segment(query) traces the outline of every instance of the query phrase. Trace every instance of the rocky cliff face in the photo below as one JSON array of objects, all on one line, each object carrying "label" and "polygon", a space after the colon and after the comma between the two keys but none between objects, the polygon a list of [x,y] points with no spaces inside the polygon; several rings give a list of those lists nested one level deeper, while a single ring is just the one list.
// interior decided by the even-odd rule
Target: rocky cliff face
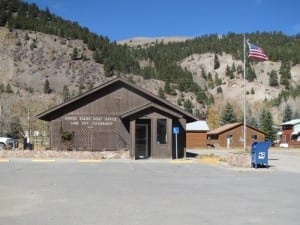
[{"label": "rocky cliff face", "polygon": [[[92,53],[81,40],[73,40],[31,31],[16,30],[9,32],[6,28],[0,27],[0,84],[3,90],[10,86],[13,93],[0,93],[1,133],[5,132],[9,125],[3,121],[8,121],[15,117],[19,117],[25,129],[31,120],[33,129],[47,126],[40,121],[35,121],[33,116],[44,110],[63,101],[63,87],[67,86],[71,96],[75,96],[110,79],[104,76],[103,65],[94,62]],[[194,54],[178,63],[193,74],[195,81],[202,87],[208,87],[208,91],[214,96],[215,102],[214,106],[219,113],[227,101],[233,102],[236,107],[236,111],[241,115],[244,89],[243,75],[236,72],[233,80],[225,75],[227,66],[242,66],[242,62],[233,59],[231,55],[223,54],[218,56],[221,65],[218,69],[214,69],[214,54],[208,53],[202,55]],[[257,118],[265,104],[265,100],[276,98],[284,87],[269,87],[269,74],[272,70],[279,71],[280,62],[267,61],[251,65],[257,74],[257,79],[246,86],[248,106]],[[138,85],[157,95],[159,87],[164,88],[164,82],[152,79],[146,80],[137,75],[130,74],[122,75],[132,80]],[[197,103],[195,94],[187,92],[180,93],[177,89],[177,95],[166,95],[166,99],[176,104],[179,97],[192,102],[194,110],[207,111],[204,105]],[[294,112],[300,112],[300,98],[288,98],[280,107],[272,108],[275,122],[280,124],[283,108],[287,102],[291,105]],[[202,75],[202,71],[214,78],[218,77],[221,81],[222,94],[217,91],[218,87],[209,87],[209,83]],[[296,65],[291,68],[293,86],[300,83],[300,65]],[[47,79],[52,93],[45,95],[43,89]]]}]

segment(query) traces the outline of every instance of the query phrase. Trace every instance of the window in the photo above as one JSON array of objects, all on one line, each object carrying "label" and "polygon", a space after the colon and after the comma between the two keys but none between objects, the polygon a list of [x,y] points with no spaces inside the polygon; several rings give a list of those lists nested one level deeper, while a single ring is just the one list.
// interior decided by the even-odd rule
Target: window
[{"label": "window", "polygon": [[251,139],[253,140],[257,140],[257,135],[255,134],[253,135],[251,135]]},{"label": "window", "polygon": [[165,119],[157,119],[157,144],[166,144],[167,142],[167,120]]}]

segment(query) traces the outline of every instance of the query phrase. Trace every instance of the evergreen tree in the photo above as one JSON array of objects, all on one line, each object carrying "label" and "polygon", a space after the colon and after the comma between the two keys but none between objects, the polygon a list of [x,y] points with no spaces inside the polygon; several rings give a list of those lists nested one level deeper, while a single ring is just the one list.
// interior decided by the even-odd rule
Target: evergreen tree
[{"label": "evergreen tree", "polygon": [[78,87],[78,95],[80,95],[84,92],[83,91],[85,88],[84,84],[81,82],[80,83]]},{"label": "evergreen tree", "polygon": [[278,80],[278,76],[276,71],[274,70],[272,70],[270,74],[269,83],[270,86],[277,86],[279,85]]},{"label": "evergreen tree", "polygon": [[248,118],[247,116],[247,123],[248,125],[258,129],[259,127],[257,119],[253,117]]},{"label": "evergreen tree", "polygon": [[226,103],[225,108],[221,116],[221,121],[222,125],[228,124],[232,123],[237,122],[237,118],[236,114],[233,109],[233,107],[228,101],[227,104]]},{"label": "evergreen tree", "polygon": [[9,83],[8,83],[6,87],[6,93],[12,94],[13,92],[13,91]]},{"label": "evergreen tree", "polygon": [[279,72],[281,76],[280,79],[280,84],[284,85],[287,90],[289,87],[289,81],[291,78],[290,68],[290,64],[287,62],[282,62]]},{"label": "evergreen tree", "polygon": [[260,117],[260,129],[266,133],[265,139],[268,140],[275,140],[275,136],[273,126],[273,119],[272,114],[264,109]]},{"label": "evergreen tree", "polygon": [[4,93],[5,92],[5,88],[3,83],[0,83],[0,93]]},{"label": "evergreen tree", "polygon": [[247,67],[247,71],[246,78],[249,82],[253,82],[257,77],[255,71],[253,70],[252,69],[249,63],[246,64],[248,64]]},{"label": "evergreen tree", "polygon": [[214,56],[214,68],[215,70],[219,68],[220,67],[220,63],[217,55],[216,53]]},{"label": "evergreen tree", "polygon": [[20,135],[20,131],[22,130],[20,119],[19,117],[15,116],[10,120],[9,125],[9,127],[8,136],[12,138],[18,139]]},{"label": "evergreen tree", "polygon": [[194,112],[193,111],[193,107],[192,102],[188,99],[186,100],[185,100],[183,105],[185,110],[190,113]]},{"label": "evergreen tree", "polygon": [[227,65],[226,68],[225,75],[228,77],[232,76],[231,75],[231,71],[229,65]]},{"label": "evergreen tree", "polygon": [[43,91],[45,94],[50,94],[51,92],[50,84],[48,79],[47,78],[44,84]]},{"label": "evergreen tree", "polygon": [[169,81],[166,81],[164,85],[164,91],[166,94],[170,94],[171,90],[170,83]]},{"label": "evergreen tree", "polygon": [[177,104],[178,106],[182,106],[182,101],[179,97],[177,100]]},{"label": "evergreen tree", "polygon": [[63,100],[64,102],[70,99],[70,94],[69,89],[67,85],[64,85],[63,88]]},{"label": "evergreen tree", "polygon": [[165,96],[164,90],[160,87],[158,91],[158,96],[163,99],[167,98]]},{"label": "evergreen tree", "polygon": [[222,79],[218,77],[220,76],[216,73],[215,76],[215,81],[214,82],[216,86],[218,86],[222,84]]},{"label": "evergreen tree", "polygon": [[292,120],[292,117],[293,113],[290,105],[288,104],[287,104],[284,110],[283,117],[283,121],[282,121],[283,123],[288,121]]},{"label": "evergreen tree", "polygon": [[73,50],[72,54],[71,55],[71,59],[74,60],[78,59],[78,50],[76,46]]}]

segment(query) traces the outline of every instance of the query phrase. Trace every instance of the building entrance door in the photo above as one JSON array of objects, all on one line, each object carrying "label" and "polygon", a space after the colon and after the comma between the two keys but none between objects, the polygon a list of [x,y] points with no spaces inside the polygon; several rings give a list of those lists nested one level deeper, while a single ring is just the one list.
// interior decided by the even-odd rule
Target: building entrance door
[{"label": "building entrance door", "polygon": [[148,124],[136,124],[135,135],[136,135],[135,142],[135,158],[137,159],[141,159],[150,157],[149,152],[149,147],[148,142],[149,144],[148,133]]}]

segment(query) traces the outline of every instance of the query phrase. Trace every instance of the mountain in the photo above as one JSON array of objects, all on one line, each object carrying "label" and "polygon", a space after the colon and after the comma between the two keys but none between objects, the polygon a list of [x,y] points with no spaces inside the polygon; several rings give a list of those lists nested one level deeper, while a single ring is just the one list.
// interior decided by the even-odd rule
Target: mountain
[{"label": "mountain", "polygon": [[[212,129],[220,124],[220,119],[226,103],[231,103],[241,121],[244,90],[243,67],[243,35],[231,33],[224,35],[211,34],[195,38],[183,37],[135,38],[118,43],[112,42],[106,37],[90,32],[88,28],[80,27],[77,22],[68,21],[51,13],[48,9],[42,11],[34,4],[30,4],[17,0],[10,1],[2,0],[0,4],[0,118],[1,126],[0,133],[8,132],[13,121],[19,120],[24,130],[30,127],[34,130],[46,129],[47,124],[34,120],[34,115],[50,107],[82,93],[116,76],[122,76],[142,87],[203,118],[207,118]],[[283,118],[283,113],[286,106],[290,105],[294,117],[298,117],[300,113],[300,54],[300,36],[286,36],[280,32],[264,33],[255,33],[247,34],[247,38],[264,47],[271,61],[259,62],[247,59],[247,80],[246,85],[247,117],[259,121],[263,109],[271,111],[275,124],[280,124]]]}]

